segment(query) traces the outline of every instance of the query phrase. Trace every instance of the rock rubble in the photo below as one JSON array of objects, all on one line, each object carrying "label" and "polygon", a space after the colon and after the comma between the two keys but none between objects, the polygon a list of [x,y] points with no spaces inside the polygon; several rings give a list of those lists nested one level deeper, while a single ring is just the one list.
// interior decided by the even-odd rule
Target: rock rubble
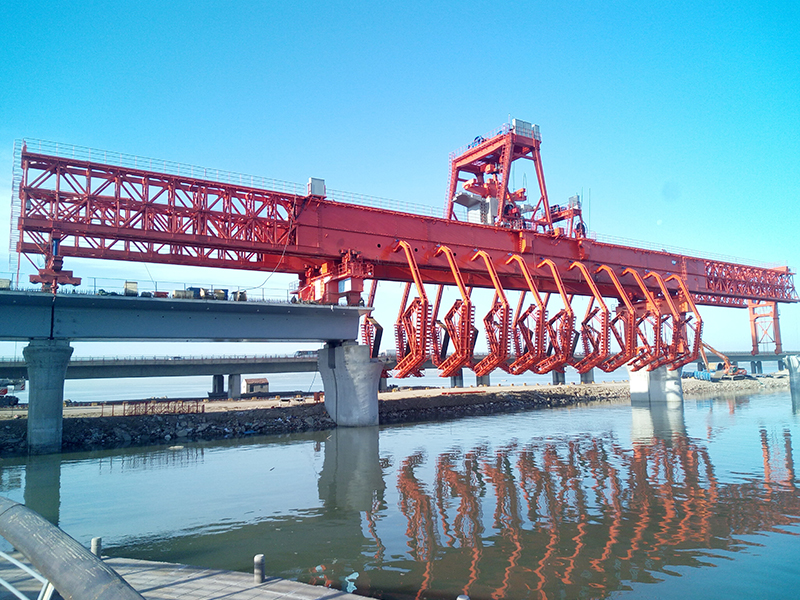
[{"label": "rock rubble", "polygon": [[[202,440],[215,440],[328,429],[336,426],[321,404],[251,409],[175,415],[72,417],[63,420],[63,451],[71,451],[132,446],[142,446]],[[566,406],[591,402],[626,402],[629,398],[628,384],[619,383],[555,386],[539,386],[425,390],[381,394],[379,411],[381,424],[447,420],[467,416],[487,415],[524,410]],[[688,398],[724,394],[749,394],[788,388],[788,376],[736,381],[714,382],[683,380],[684,395]],[[26,449],[27,419],[18,417],[0,421],[0,456],[24,454]]]}]

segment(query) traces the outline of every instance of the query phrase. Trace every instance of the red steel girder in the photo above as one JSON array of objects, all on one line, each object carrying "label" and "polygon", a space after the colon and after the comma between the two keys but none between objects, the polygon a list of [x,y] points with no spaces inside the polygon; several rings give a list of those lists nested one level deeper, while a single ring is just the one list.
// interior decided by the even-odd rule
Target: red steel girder
[{"label": "red steel girder", "polygon": [[605,372],[612,372],[629,362],[636,355],[637,326],[635,310],[619,279],[612,269],[606,265],[602,265],[597,269],[596,274],[604,273],[609,277],[617,292],[616,296],[620,301],[614,317],[609,320],[609,329],[617,346],[618,350],[597,366]]},{"label": "red steel girder", "polygon": [[[362,341],[369,349],[371,358],[378,358],[383,331],[383,327],[370,314],[364,315],[361,328]],[[373,279],[371,285],[368,297],[367,306],[374,307],[375,296],[377,290],[378,280]]]},{"label": "red steel girder", "polygon": [[[559,292],[564,307],[546,321],[547,338],[549,343],[548,356],[540,362],[531,366],[531,370],[536,373],[546,373],[554,370],[563,371],[564,366],[568,364],[573,353],[576,333],[574,329],[575,319],[569,295],[567,293],[558,269],[554,262],[549,259],[545,259],[538,265],[538,269],[547,266],[550,270]],[[544,300],[545,308],[549,302],[550,294],[548,293]]]},{"label": "red steel girder", "polygon": [[677,310],[678,319],[673,323],[673,333],[672,354],[668,369],[675,370],[692,362],[696,361],[700,352],[703,321],[697,308],[683,281],[677,276],[673,275],[659,282],[665,297],[669,298],[672,294],[667,288],[667,283],[674,280],[678,288],[674,296],[673,304]]}]

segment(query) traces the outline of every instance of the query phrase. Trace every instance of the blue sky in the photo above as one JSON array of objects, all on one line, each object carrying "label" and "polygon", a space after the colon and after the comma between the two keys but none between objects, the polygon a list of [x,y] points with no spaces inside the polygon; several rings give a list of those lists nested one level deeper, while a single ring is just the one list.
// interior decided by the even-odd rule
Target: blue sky
[{"label": "blue sky", "polygon": [[[591,190],[590,228],[601,234],[800,267],[797,239],[800,148],[800,4],[789,2],[459,2],[223,2],[64,3],[4,1],[0,9],[0,271],[6,271],[13,139],[29,137],[166,159],[302,183],[310,176],[326,178],[327,187],[439,207],[444,202],[449,152],[515,116],[541,125],[543,160],[551,202],[558,203],[577,192]],[[221,273],[197,274],[163,267],[67,261],[79,276],[149,279],[261,283],[264,274]],[[707,342],[723,348],[749,348],[749,330],[746,311],[704,309]],[[787,348],[800,350],[800,307],[782,306],[782,331]],[[289,279],[275,275],[268,285],[289,287]],[[385,308],[387,328],[397,307]]]}]

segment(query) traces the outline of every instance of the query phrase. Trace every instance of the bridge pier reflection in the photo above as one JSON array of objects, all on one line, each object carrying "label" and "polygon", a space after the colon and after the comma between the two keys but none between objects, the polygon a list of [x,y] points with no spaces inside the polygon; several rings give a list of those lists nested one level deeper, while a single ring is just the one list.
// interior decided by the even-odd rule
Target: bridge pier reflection
[{"label": "bridge pier reflection", "polygon": [[648,443],[655,439],[664,441],[667,445],[671,445],[672,440],[677,436],[686,437],[686,428],[684,416],[684,407],[682,403],[668,403],[634,404],[632,401],[631,412],[632,426],[631,433],[632,443]]},{"label": "bridge pier reflection", "polygon": [[379,454],[379,427],[337,428],[331,430],[324,444],[324,460],[318,483],[319,497],[326,509],[337,509],[353,511],[370,511],[374,509],[376,499],[383,497],[385,487]]},{"label": "bridge pier reflection", "polygon": [[61,457],[58,453],[45,455],[29,457],[25,465],[24,505],[36,512],[55,525],[59,525],[60,511]]}]

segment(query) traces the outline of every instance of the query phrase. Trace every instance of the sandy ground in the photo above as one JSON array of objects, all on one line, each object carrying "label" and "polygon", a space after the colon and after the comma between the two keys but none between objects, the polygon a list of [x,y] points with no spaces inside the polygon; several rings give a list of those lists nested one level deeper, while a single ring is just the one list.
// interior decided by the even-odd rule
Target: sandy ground
[{"label": "sandy ground", "polygon": [[[404,404],[417,400],[432,404],[456,404],[459,396],[491,396],[499,393],[534,391],[544,395],[575,396],[586,398],[628,397],[628,381],[600,383],[561,385],[515,385],[457,388],[399,389],[378,394],[382,402],[400,401]],[[784,371],[763,377],[733,381],[711,382],[689,379],[682,380],[684,393],[687,397],[704,396],[721,392],[748,393],[788,387],[788,373]],[[287,408],[316,405],[312,398],[284,397],[280,400],[273,398],[265,398],[230,400],[184,399],[184,401],[199,402],[202,411],[207,413],[241,411],[269,408]],[[104,405],[98,403],[64,406],[64,418],[78,418],[122,415],[122,404]],[[12,408],[0,408],[0,419],[27,418],[27,409],[24,405]]]}]

